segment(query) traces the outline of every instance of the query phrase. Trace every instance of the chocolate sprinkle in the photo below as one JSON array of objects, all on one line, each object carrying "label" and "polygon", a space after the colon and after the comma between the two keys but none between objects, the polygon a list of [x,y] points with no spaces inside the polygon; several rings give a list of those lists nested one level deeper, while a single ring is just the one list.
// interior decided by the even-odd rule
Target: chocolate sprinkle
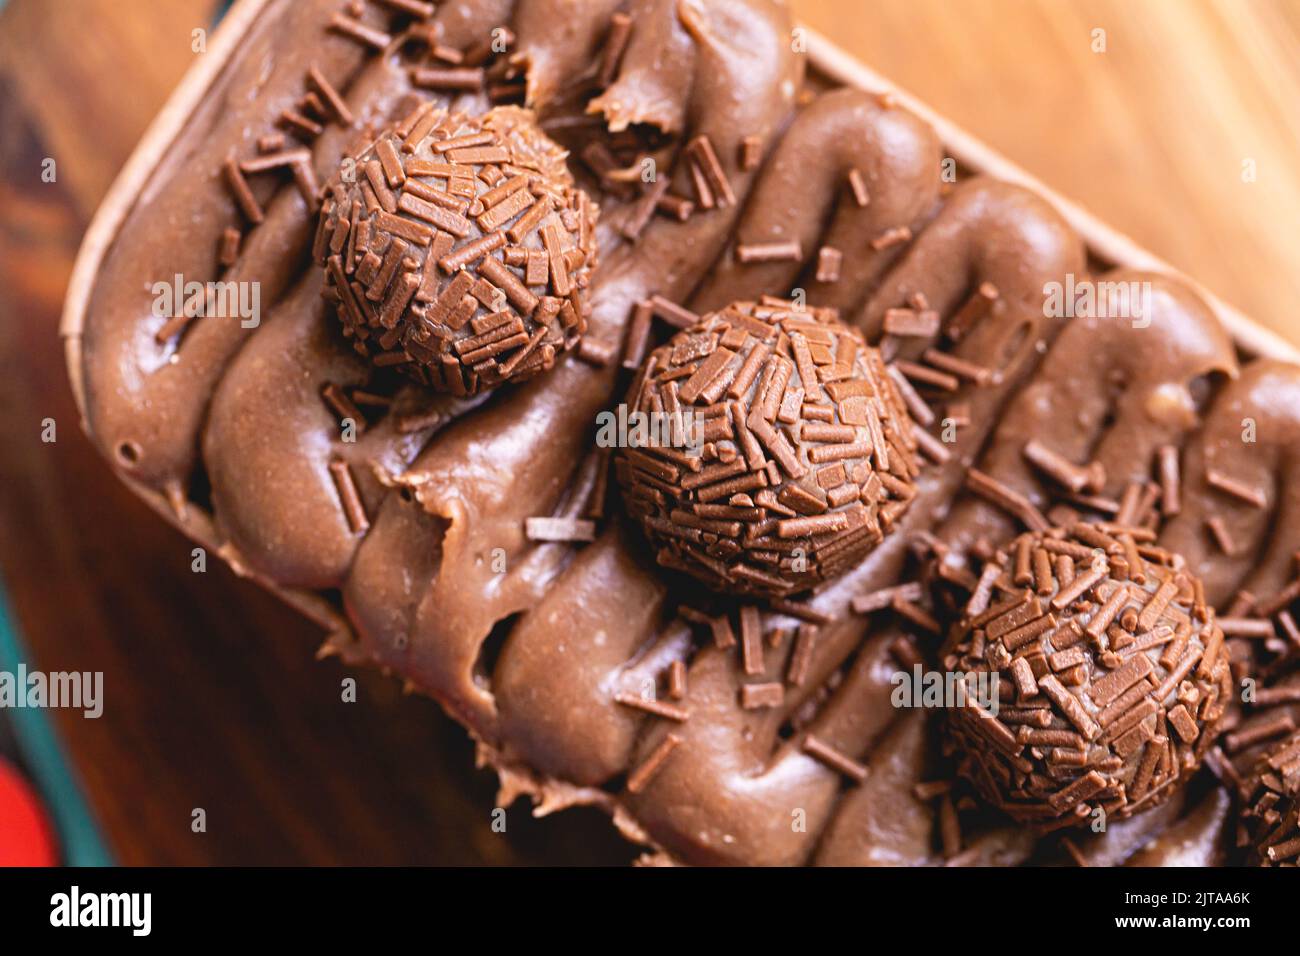
[{"label": "chocolate sprinkle", "polygon": [[600,66],[597,77],[597,86],[602,89],[608,87],[613,81],[630,37],[632,25],[632,19],[627,13],[617,12],[611,16],[609,31],[601,57]]},{"label": "chocolate sprinkle", "polygon": [[748,710],[762,709],[780,706],[784,698],[784,686],[778,682],[767,682],[742,685],[740,695],[741,708]]},{"label": "chocolate sprinkle", "polygon": [[775,262],[784,261],[801,262],[803,257],[799,242],[792,240],[738,245],[736,249],[736,259],[742,264]]},{"label": "chocolate sprinkle", "polygon": [[966,487],[981,497],[1000,507],[1019,520],[1029,529],[1035,531],[1046,531],[1050,524],[1044,515],[1028,498],[989,475],[970,467],[967,473]]},{"label": "chocolate sprinkle", "polygon": [[862,783],[868,775],[867,767],[811,734],[806,734],[803,744],[803,751],[834,770],[850,778],[856,783]]},{"label": "chocolate sprinkle", "polygon": [[1099,492],[1105,484],[1105,470],[1099,462],[1084,466],[1076,465],[1041,442],[1034,439],[1027,442],[1023,448],[1024,457],[1046,475],[1071,492],[1078,493],[1085,491]]},{"label": "chocolate sprinkle", "polygon": [[336,488],[350,530],[356,534],[363,534],[369,527],[369,522],[359,493],[356,487],[349,464],[340,460],[333,460],[328,467]]},{"label": "chocolate sprinkle", "polygon": [[716,199],[716,204],[721,207],[734,206],[736,202],[736,197],[722,167],[711,141],[707,135],[698,135],[687,144],[687,152],[692,161],[693,167],[703,176],[709,191]]},{"label": "chocolate sprinkle", "polygon": [[259,224],[264,220],[264,214],[260,205],[254,196],[245,179],[240,166],[232,156],[223,163],[223,171],[228,185],[238,206],[250,223]]},{"label": "chocolate sprinkle", "polygon": [[950,320],[945,330],[946,336],[953,342],[961,341],[978,322],[988,314],[999,297],[999,292],[992,283],[982,282]]},{"label": "chocolate sprinkle", "polygon": [[218,261],[220,265],[227,267],[231,266],[237,261],[241,237],[240,230],[230,227],[223,231],[218,252]]},{"label": "chocolate sprinkle", "polygon": [[1261,866],[1296,865],[1300,858],[1300,731],[1278,742],[1259,758],[1249,776],[1241,783],[1240,794],[1243,805],[1241,817],[1243,842],[1248,846],[1254,862]]},{"label": "chocolate sprinkle", "polygon": [[850,190],[858,207],[866,207],[870,201],[865,179],[859,169],[853,168],[849,172],[847,178]]},{"label": "chocolate sprinkle", "polygon": [[352,113],[339,93],[314,64],[308,69],[307,78],[308,84],[319,94],[335,120],[345,126],[349,126],[353,121]]},{"label": "chocolate sprinkle", "polygon": [[410,70],[411,84],[419,88],[443,92],[472,92],[482,89],[485,83],[486,74],[482,68],[470,67],[417,67]]},{"label": "chocolate sprinkle", "polygon": [[791,656],[786,677],[788,684],[797,687],[802,686],[807,679],[817,638],[817,629],[814,625],[805,624],[800,626]]},{"label": "chocolate sprinkle", "polygon": [[648,757],[629,774],[627,780],[627,790],[633,794],[641,793],[661,770],[673,752],[682,742],[682,737],[669,732]]},{"label": "chocolate sprinkle", "polygon": [[681,660],[675,660],[670,664],[668,672],[668,695],[675,700],[682,700],[687,694],[687,668],[685,662]]},{"label": "chocolate sprinkle", "polygon": [[843,254],[839,249],[829,246],[822,246],[818,253],[817,268],[815,277],[818,282],[829,283],[839,282],[843,260]]},{"label": "chocolate sprinkle", "polygon": [[1232,478],[1214,469],[1206,469],[1206,481],[1210,486],[1252,506],[1256,508],[1265,508],[1267,504],[1267,496],[1263,490]]},{"label": "chocolate sprinkle", "polygon": [[1175,446],[1167,445],[1159,447],[1157,454],[1161,493],[1161,513],[1166,518],[1177,516],[1181,510],[1181,483],[1179,457],[1179,449]]},{"label": "chocolate sprinkle", "polygon": [[688,719],[689,713],[681,707],[630,693],[620,692],[614,698],[617,703],[647,712],[653,715],[682,723]]},{"label": "chocolate sprinkle", "polygon": [[393,39],[381,31],[368,26],[341,13],[335,13],[329,23],[329,27],[332,31],[351,38],[377,51],[385,49]]}]

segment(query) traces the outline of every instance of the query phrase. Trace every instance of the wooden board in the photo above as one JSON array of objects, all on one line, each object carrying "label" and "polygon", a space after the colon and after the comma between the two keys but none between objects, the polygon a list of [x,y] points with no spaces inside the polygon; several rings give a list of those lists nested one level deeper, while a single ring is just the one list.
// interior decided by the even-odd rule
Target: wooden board
[{"label": "wooden board", "polygon": [[[1300,227],[1300,3],[1295,0],[789,0],[797,16],[851,55],[912,93],[1061,193],[1189,275],[1262,325],[1300,346]],[[1248,158],[1255,163],[1255,182],[1243,182],[1243,163]],[[1094,30],[1105,30],[1105,52],[1094,52]]]}]

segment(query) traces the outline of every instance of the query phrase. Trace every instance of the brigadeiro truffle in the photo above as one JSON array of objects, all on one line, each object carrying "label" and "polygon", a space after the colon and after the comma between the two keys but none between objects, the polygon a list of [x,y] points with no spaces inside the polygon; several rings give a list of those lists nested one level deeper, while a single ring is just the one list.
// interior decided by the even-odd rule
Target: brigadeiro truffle
[{"label": "brigadeiro truffle", "polygon": [[1300,863],[1300,731],[1297,731],[1270,749],[1259,761],[1242,786],[1242,835],[1249,849],[1250,862],[1266,866],[1294,866]]},{"label": "brigadeiro truffle", "polygon": [[626,506],[656,547],[660,564],[686,571],[722,592],[778,597],[812,587],[859,562],[887,534],[914,498],[917,469],[912,421],[877,352],[831,310],[799,307],[788,301],[767,298],[761,302],[738,302],[705,316],[645,358],[626,403],[633,428],[617,456],[616,469]]},{"label": "brigadeiro truffle", "polygon": [[948,711],[947,729],[960,771],[986,799],[1016,819],[1049,828],[1089,821],[1098,807],[1114,820],[1160,804],[1192,773],[1213,741],[1232,689],[1223,633],[1203,601],[1200,583],[1185,570],[1182,558],[1155,545],[1149,529],[1080,523],[1069,527],[1021,534],[987,564],[963,616],[951,634],[944,659],[946,669],[976,676],[996,674],[996,696],[972,694]]},{"label": "brigadeiro truffle", "polygon": [[551,368],[559,354],[577,345],[590,313],[585,291],[596,260],[596,207],[572,182],[563,150],[540,130],[529,111],[501,106],[475,118],[425,104],[343,163],[323,206],[313,252],[325,268],[325,290],[356,349],[380,366],[391,365],[437,389],[464,396]]}]

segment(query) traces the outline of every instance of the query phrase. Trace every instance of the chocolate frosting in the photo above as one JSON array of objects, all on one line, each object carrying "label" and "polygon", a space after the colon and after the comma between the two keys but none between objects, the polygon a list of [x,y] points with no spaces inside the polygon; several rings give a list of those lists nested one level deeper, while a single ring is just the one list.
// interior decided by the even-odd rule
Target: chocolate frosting
[{"label": "chocolate frosting", "polygon": [[325,384],[362,385],[370,378],[365,361],[344,342],[321,297],[321,277],[311,269],[275,310],[248,348],[232,362],[215,396],[203,436],[203,449],[218,525],[238,561],[280,582],[319,589],[338,585],[350,564],[360,534],[352,531],[337,504],[337,494],[327,468],[340,431],[333,415],[320,398]]},{"label": "chocolate frosting", "polygon": [[[908,111],[883,106],[878,98],[857,90],[843,89],[823,94],[798,113],[779,142],[736,229],[735,238],[692,300],[695,308],[705,312],[761,291],[781,294],[796,287],[804,288],[811,301],[840,310],[846,317],[860,306],[904,247],[900,244],[874,249],[871,241],[899,229],[918,230],[938,199],[940,147],[933,130]],[[736,248],[781,242],[796,242],[804,255],[793,260],[740,264]],[[849,252],[836,282],[820,282],[803,268],[822,245]],[[846,178],[853,169],[861,173],[869,201],[864,206],[847,198]]]},{"label": "chocolate frosting", "polygon": [[[1091,461],[1100,465],[1106,479],[1097,492],[1119,499],[1128,483],[1148,479],[1157,449],[1164,444],[1178,445],[1199,423],[1198,408],[1208,374],[1236,375],[1236,359],[1226,333],[1198,297],[1180,283],[1140,273],[1116,271],[1099,278],[1101,282],[1151,282],[1150,315],[1137,320],[1080,316],[1069,322],[1047,356],[1037,377],[1004,413],[979,465],[1046,513],[1059,489],[1024,458],[1025,443],[1036,438],[1049,442],[1053,450],[1073,462]],[[980,539],[1001,543],[1015,532],[1016,524],[1006,511],[968,494],[956,502],[941,537],[953,548],[967,550]]]},{"label": "chocolate frosting", "polygon": [[[1300,538],[1300,485],[1294,478],[1300,468],[1300,369],[1277,361],[1258,360],[1245,367],[1239,380],[1229,383],[1212,403],[1201,430],[1184,454],[1182,511],[1170,521],[1162,535],[1162,543],[1185,554],[1191,566],[1201,569],[1209,602],[1224,605],[1241,587],[1262,598],[1280,591],[1291,579],[1293,553]],[[1263,492],[1263,507],[1227,495],[1206,480],[1211,470],[1221,471]],[[1229,554],[1206,531],[1206,521],[1215,515],[1225,521],[1233,547]],[[1253,423],[1255,442],[1245,442]]]},{"label": "chocolate frosting", "polygon": [[869,773],[863,784],[842,797],[840,810],[820,837],[814,863],[827,866],[913,866],[928,863],[932,854],[934,812],[930,803],[917,796],[915,790],[925,777],[927,761],[918,759],[917,754],[925,752],[927,714],[914,712],[896,720],[872,750],[868,763]]},{"label": "chocolate frosting", "polygon": [[[256,24],[242,43],[241,62],[260,66],[225,72],[189,124],[186,137],[165,157],[108,253],[91,301],[92,319],[85,328],[87,408],[88,428],[106,455],[135,478],[181,501],[196,457],[198,434],[208,401],[228,361],[252,333],[233,317],[194,321],[180,340],[155,338],[168,319],[153,315],[153,284],[182,274],[188,282],[216,279],[217,238],[224,229],[240,225],[240,211],[219,174],[226,153],[252,154],[255,141],[300,94],[306,68],[313,62],[335,87],[348,87],[366,63],[365,51],[355,42],[320,30],[337,5],[330,0],[279,3]],[[243,245],[239,260],[221,277],[224,281],[259,282],[261,303],[273,304],[299,275],[313,211],[298,190],[273,190],[270,180],[251,184],[265,209],[265,219]],[[330,126],[316,143],[311,164],[322,181],[341,156],[347,131]],[[312,45],[283,50],[285,36],[313,36]],[[176,242],[176,229],[211,240]],[[384,16],[368,7],[365,21],[379,26]]]}]

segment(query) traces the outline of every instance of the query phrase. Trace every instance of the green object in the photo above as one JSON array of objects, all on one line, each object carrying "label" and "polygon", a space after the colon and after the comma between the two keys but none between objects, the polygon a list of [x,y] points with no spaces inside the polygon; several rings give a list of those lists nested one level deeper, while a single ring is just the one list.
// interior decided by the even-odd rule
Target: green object
[{"label": "green object", "polygon": [[[67,760],[55,729],[46,711],[38,708],[21,707],[5,710],[25,765],[30,771],[36,788],[44,799],[57,832],[64,863],[71,866],[108,866],[114,862],[101,836],[74,772]],[[0,587],[0,669],[14,673],[22,662],[34,669],[9,615],[2,584]]]}]

